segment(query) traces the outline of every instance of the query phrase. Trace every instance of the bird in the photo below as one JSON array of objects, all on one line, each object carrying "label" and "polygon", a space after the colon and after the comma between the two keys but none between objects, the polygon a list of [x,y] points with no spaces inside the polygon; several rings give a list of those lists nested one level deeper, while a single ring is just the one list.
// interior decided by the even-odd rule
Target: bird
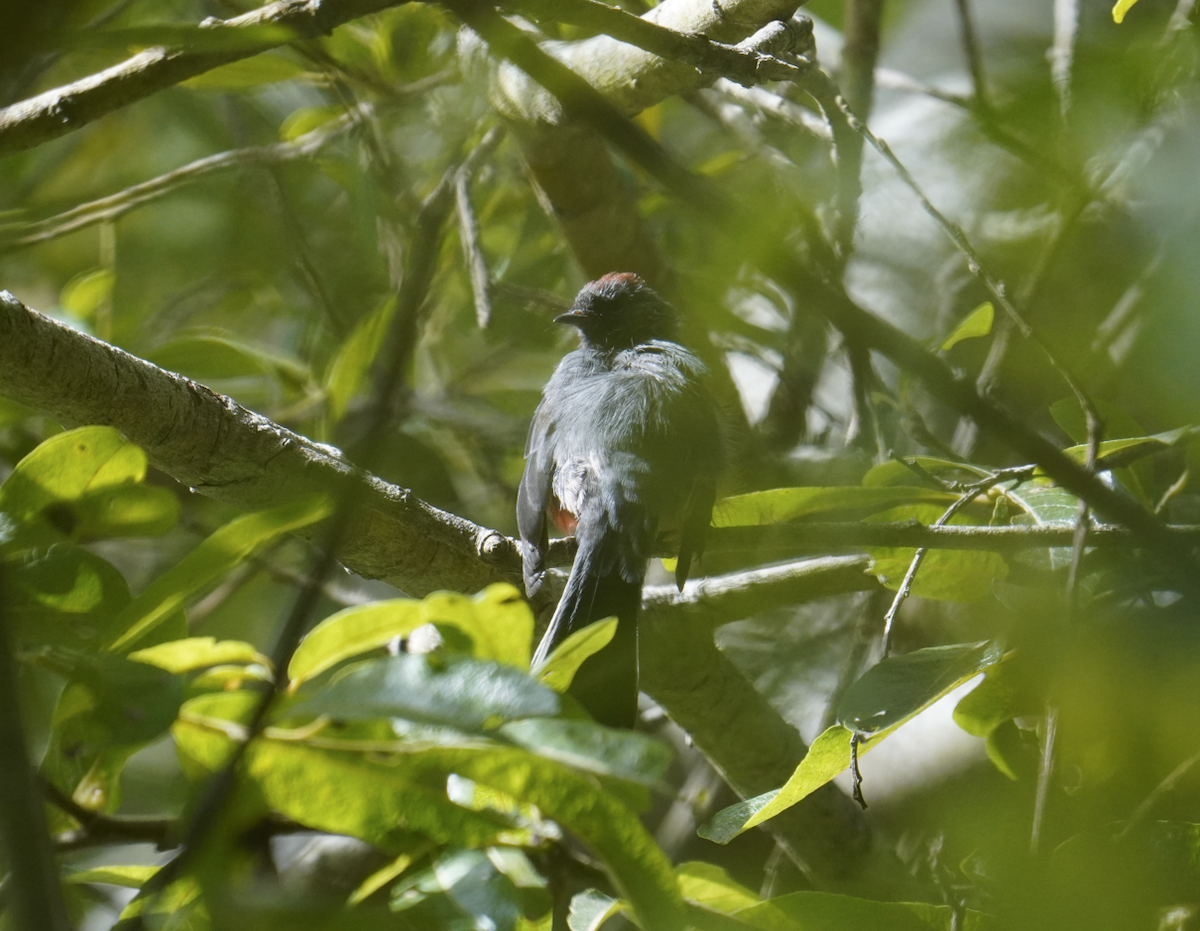
[{"label": "bird", "polygon": [[530,425],[517,504],[525,589],[531,599],[544,583],[550,526],[575,536],[577,552],[560,601],[530,665],[536,671],[555,648],[572,633],[596,621],[615,616],[619,621],[612,642],[582,664],[568,690],[600,724],[632,728],[637,714],[637,620],[646,573],[660,530],[678,534],[677,586],[682,590],[694,559],[702,553],[724,459],[719,418],[703,361],[679,342],[679,312],[635,273],[613,272],[583,286],[570,309],[553,320],[579,330],[579,347],[564,356],[546,385]]}]

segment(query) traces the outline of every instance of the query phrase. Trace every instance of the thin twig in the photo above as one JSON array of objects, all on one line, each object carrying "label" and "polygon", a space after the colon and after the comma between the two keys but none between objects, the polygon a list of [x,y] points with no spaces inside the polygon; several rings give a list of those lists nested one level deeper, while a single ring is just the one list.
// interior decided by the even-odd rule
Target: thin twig
[{"label": "thin twig", "polygon": [[970,0],[956,0],[960,31],[964,54],[972,80],[973,92],[973,102],[982,109],[990,112],[991,108],[978,36],[976,31],[970,6]]},{"label": "thin twig", "polygon": [[278,0],[230,20],[207,19],[191,32],[189,48],[153,46],[106,70],[0,110],[0,155],[26,150],[61,137],[116,110],[217,67],[252,56],[303,37],[323,36],[342,23],[402,3],[406,0]]},{"label": "thin twig", "polygon": [[157,199],[213,173],[246,166],[266,166],[311,157],[366,115],[366,111],[349,113],[291,141],[232,150],[201,158],[149,180],[133,185],[113,194],[80,205],[46,219],[0,227],[0,252],[7,252],[50,240],[102,222],[110,222],[139,206]]},{"label": "thin twig", "polygon": [[[458,169],[455,179],[455,193],[461,243],[470,278],[479,329],[486,329],[491,321],[490,277],[480,241],[479,225],[470,199],[469,184],[477,163],[467,163]],[[478,145],[489,152],[494,149],[503,133],[503,128],[499,126],[492,128]]]}]

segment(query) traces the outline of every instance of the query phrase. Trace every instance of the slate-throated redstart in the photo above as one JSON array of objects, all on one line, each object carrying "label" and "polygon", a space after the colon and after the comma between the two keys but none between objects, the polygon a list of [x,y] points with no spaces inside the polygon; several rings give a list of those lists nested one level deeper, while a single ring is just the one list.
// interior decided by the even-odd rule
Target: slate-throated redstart
[{"label": "slate-throated redstart", "polygon": [[571,309],[554,320],[579,328],[581,345],[563,358],[546,386],[531,424],[517,508],[527,593],[532,596],[542,584],[550,523],[575,534],[578,551],[563,594],[532,663],[536,669],[568,635],[595,621],[616,615],[619,623],[613,641],[579,668],[570,690],[600,723],[632,727],[637,713],[637,617],[646,570],[660,529],[679,531],[676,582],[682,588],[694,556],[700,554],[710,520],[723,453],[715,404],[704,384],[704,363],[676,341],[679,321],[676,310],[633,273],[611,273],[582,287]]}]

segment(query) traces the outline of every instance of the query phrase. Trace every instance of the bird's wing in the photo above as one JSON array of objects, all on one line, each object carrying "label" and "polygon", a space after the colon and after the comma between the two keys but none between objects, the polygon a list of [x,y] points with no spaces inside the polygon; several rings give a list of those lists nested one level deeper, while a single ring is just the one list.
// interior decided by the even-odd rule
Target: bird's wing
[{"label": "bird's wing", "polygon": [[525,451],[526,463],[518,491],[517,508],[518,527],[522,543],[523,573],[527,595],[532,597],[540,587],[545,571],[545,557],[548,545],[547,509],[549,502],[554,469],[553,443],[554,425],[540,405],[531,423]]}]

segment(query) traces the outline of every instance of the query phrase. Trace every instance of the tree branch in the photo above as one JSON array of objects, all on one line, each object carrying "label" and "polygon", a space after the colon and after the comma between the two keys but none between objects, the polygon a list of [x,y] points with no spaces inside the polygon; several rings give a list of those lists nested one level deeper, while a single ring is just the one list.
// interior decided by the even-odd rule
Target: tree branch
[{"label": "tree branch", "polygon": [[0,156],[30,149],[80,128],[116,110],[204,72],[299,39],[326,35],[343,23],[408,0],[279,0],[229,20],[205,19],[196,30],[191,46],[155,47],[147,49],[113,67],[0,110]]}]

